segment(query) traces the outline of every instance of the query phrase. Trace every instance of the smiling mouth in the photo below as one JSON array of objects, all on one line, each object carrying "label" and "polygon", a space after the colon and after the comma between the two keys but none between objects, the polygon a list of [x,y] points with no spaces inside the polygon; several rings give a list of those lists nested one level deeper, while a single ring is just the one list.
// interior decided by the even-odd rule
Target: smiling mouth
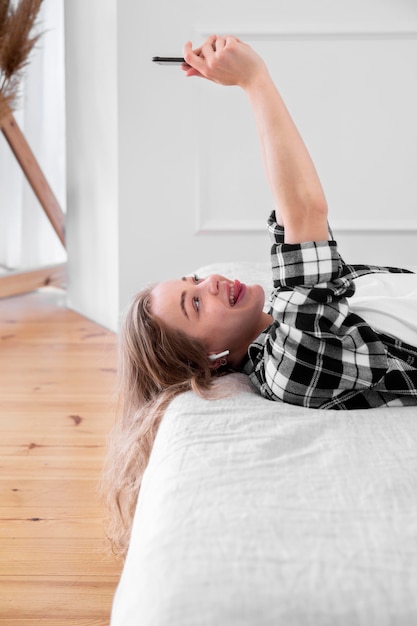
[{"label": "smiling mouth", "polygon": [[230,286],[230,293],[229,298],[230,306],[233,307],[236,305],[239,300],[239,298],[243,295],[244,289],[244,285],[243,285],[237,280],[235,280]]}]

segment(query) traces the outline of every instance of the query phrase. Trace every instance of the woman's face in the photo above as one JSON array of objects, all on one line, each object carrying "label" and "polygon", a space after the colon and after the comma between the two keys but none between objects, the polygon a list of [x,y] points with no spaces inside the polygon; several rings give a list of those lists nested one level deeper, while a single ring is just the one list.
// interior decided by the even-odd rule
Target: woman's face
[{"label": "woman's face", "polygon": [[236,280],[231,280],[219,275],[211,275],[205,278],[199,278],[195,276],[159,283],[151,292],[151,309],[154,315],[172,328],[183,331],[189,336],[200,340],[206,348],[208,354],[230,350],[230,363],[242,359],[248,346],[271,321],[270,316],[263,312],[265,297],[264,291],[260,285],[245,285]]}]

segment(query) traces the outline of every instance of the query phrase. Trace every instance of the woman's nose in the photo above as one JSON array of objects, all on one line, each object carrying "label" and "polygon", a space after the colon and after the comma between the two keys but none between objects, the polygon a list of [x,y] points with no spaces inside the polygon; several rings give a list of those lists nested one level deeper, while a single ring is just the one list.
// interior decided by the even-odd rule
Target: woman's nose
[{"label": "woman's nose", "polygon": [[208,280],[209,292],[214,295],[217,295],[219,291],[219,277],[216,275],[211,275]]}]

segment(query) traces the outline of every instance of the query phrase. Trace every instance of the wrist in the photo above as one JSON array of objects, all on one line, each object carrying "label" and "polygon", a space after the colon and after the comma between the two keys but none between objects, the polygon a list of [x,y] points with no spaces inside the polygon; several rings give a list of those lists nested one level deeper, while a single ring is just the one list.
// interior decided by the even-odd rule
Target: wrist
[{"label": "wrist", "polygon": [[259,69],[251,76],[245,77],[240,86],[245,92],[250,99],[255,95],[260,93],[271,88],[274,84],[265,65],[263,68]]}]

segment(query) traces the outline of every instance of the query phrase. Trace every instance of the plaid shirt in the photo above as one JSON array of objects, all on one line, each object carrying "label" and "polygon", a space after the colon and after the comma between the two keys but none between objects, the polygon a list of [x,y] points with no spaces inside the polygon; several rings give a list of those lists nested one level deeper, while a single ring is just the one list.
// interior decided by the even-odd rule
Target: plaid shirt
[{"label": "plaid shirt", "polygon": [[278,400],[306,407],[328,409],[345,409],[372,408],[393,403],[402,405],[417,404],[417,348],[406,344],[395,338],[375,332],[362,318],[350,311],[348,299],[355,292],[354,279],[363,275],[376,272],[408,272],[395,268],[345,264],[339,255],[335,240],[296,244],[284,244],[284,230],[275,222],[275,213],[271,213],[268,223],[272,244],[273,288],[270,313],[275,321],[249,346],[248,357],[243,368],[260,394],[269,400]]}]

